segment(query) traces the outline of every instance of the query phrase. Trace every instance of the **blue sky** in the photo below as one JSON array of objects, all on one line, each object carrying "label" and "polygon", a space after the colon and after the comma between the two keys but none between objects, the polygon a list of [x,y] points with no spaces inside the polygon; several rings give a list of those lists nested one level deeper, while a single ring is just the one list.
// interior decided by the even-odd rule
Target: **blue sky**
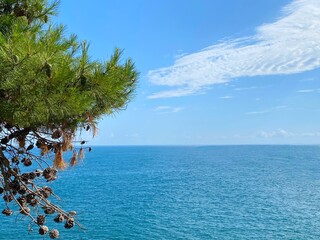
[{"label": "blue sky", "polygon": [[68,32],[77,34],[79,38],[90,42],[91,54],[93,59],[107,60],[115,47],[124,48],[124,57],[132,57],[140,74],[139,83],[133,101],[129,103],[127,110],[102,119],[99,124],[99,135],[89,143],[100,145],[161,145],[282,144],[320,144],[320,68],[320,0],[226,0],[222,1],[202,0],[138,0],[134,1],[126,0],[111,1],[107,0],[75,1],[64,0],[61,4],[57,21],[67,25]]}]

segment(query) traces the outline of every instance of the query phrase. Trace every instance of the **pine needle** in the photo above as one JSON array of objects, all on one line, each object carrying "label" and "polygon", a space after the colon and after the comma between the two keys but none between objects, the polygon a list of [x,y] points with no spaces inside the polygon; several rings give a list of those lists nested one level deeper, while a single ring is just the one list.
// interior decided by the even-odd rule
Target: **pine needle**
[{"label": "pine needle", "polygon": [[81,148],[79,151],[79,159],[82,160],[83,160],[85,156],[84,155],[84,148]]},{"label": "pine needle", "polygon": [[78,155],[77,151],[74,151],[73,155],[70,161],[70,166],[75,166],[78,162],[77,161]]},{"label": "pine needle", "polygon": [[54,162],[53,161],[53,166],[58,169],[62,170],[66,169],[67,165],[63,158],[62,152],[62,148],[60,147],[57,151],[55,155]]},{"label": "pine needle", "polygon": [[49,152],[49,149],[47,145],[43,144],[43,146],[42,144],[40,148],[41,150],[41,156],[43,156]]}]

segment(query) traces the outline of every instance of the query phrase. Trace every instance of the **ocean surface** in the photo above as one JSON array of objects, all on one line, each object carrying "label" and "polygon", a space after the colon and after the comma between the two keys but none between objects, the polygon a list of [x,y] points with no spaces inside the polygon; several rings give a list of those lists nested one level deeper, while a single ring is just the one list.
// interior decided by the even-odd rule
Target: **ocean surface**
[{"label": "ocean surface", "polygon": [[[61,239],[187,239],[292,239],[320,239],[320,146],[240,146],[160,147],[93,147],[93,151],[86,154],[86,159],[75,168],[59,174],[59,179],[51,185],[62,200],[57,203],[67,210],[77,210],[77,218],[86,229],[84,231],[76,227],[70,230],[63,229],[63,225],[49,221],[47,226],[61,230]],[[44,239],[37,234],[38,229],[34,226],[34,231],[28,232],[28,220],[16,214],[10,217],[0,216],[0,239]]]}]

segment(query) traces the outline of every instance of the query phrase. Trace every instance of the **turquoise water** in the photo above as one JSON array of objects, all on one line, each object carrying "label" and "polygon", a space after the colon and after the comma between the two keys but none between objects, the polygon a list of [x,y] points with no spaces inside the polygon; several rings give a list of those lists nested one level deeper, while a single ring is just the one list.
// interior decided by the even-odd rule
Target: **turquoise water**
[{"label": "turquoise water", "polygon": [[[85,161],[74,169],[60,174],[60,178],[53,184],[57,194],[63,199],[58,204],[69,210],[77,210],[78,220],[88,229],[84,232],[77,228],[64,231],[63,226],[53,223],[47,225],[61,230],[61,239],[320,239],[320,146],[213,146],[211,147],[94,147],[92,152],[87,154]],[[0,239],[40,239],[36,229],[28,235],[27,220],[23,221],[20,216],[7,217],[0,215]]]}]

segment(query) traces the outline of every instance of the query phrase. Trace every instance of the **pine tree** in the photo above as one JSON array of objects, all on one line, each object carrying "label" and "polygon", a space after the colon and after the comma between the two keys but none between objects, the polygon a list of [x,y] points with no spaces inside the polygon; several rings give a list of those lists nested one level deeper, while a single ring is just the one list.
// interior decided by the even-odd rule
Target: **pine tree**
[{"label": "pine tree", "polygon": [[[34,224],[39,225],[39,234],[43,235],[48,234],[52,238],[56,238],[60,235],[57,229],[49,229],[45,224],[46,215],[56,214],[55,222],[64,222],[64,228],[71,228],[78,223],[74,221],[74,212],[69,213],[52,203],[50,197],[54,193],[50,187],[37,185],[47,181],[55,181],[58,171],[66,168],[68,164],[63,160],[65,151],[74,151],[69,165],[75,165],[84,152],[92,149],[85,146],[86,141],[81,141],[81,148],[77,150],[73,145],[78,134],[82,131],[90,131],[95,135],[97,120],[103,116],[111,114],[125,108],[133,93],[138,75],[132,60],[121,61],[121,50],[116,49],[110,59],[106,62],[92,61],[88,54],[88,43],[80,42],[75,35],[67,36],[62,25],[58,26],[51,23],[50,19],[56,12],[59,2],[42,0],[0,0],[0,171],[0,192],[6,205],[2,213],[9,216],[13,213],[14,205],[18,206],[19,213],[28,216]],[[28,171],[29,165],[36,166],[37,170]]]}]

